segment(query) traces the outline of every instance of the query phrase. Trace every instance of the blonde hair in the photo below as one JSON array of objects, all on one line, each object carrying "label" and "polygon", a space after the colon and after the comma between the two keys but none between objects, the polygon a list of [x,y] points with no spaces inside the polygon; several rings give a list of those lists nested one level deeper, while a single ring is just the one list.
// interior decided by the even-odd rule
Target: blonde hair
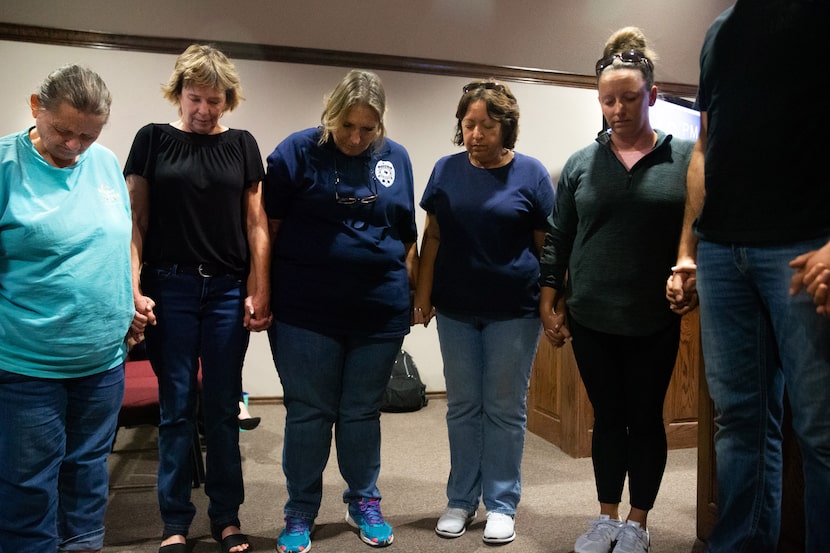
[{"label": "blonde hair", "polygon": [[219,50],[209,45],[193,44],[177,57],[174,69],[166,85],[162,87],[164,97],[173,104],[178,104],[184,87],[191,86],[213,88],[225,92],[225,109],[230,112],[237,107],[243,99],[239,76],[233,63]]},{"label": "blonde hair", "polygon": [[632,26],[628,26],[615,31],[607,40],[603,50],[602,59],[613,55],[634,50],[642,54],[651,61],[651,65],[643,63],[632,64],[616,58],[607,68],[619,69],[623,68],[630,69],[635,68],[641,71],[648,87],[654,86],[654,63],[658,58],[657,54],[648,44],[647,38],[640,28]]},{"label": "blonde hair", "polygon": [[348,72],[340,82],[326,97],[324,110],[321,115],[321,121],[323,130],[319,143],[323,144],[327,142],[335,130],[340,127],[347,116],[350,108],[356,105],[364,105],[373,109],[377,113],[379,122],[377,136],[374,142],[375,147],[379,146],[385,137],[386,131],[383,119],[386,109],[386,101],[384,88],[379,77],[374,73],[368,71],[353,69]]}]

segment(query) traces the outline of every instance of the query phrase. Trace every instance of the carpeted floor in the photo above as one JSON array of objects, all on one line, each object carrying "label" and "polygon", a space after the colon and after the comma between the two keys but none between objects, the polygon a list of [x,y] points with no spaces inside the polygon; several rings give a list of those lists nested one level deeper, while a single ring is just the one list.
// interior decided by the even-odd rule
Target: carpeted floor
[{"label": "carpeted floor", "polygon": [[[484,511],[464,536],[449,541],[434,534],[434,524],[446,504],[445,485],[449,462],[445,421],[446,400],[434,397],[426,408],[414,413],[382,415],[383,461],[379,487],[383,495],[382,511],[395,530],[395,542],[385,550],[391,553],[496,553],[571,553],[574,540],[598,512],[590,458],[573,459],[548,442],[532,434],[527,434],[523,467],[523,495],[516,518],[517,540],[505,546],[488,546],[481,541]],[[157,553],[161,528],[154,486],[157,455],[155,448],[156,429],[149,426],[120,430],[110,462],[112,487],[104,553]],[[283,525],[282,508],[287,496],[280,462],[285,408],[279,403],[251,403],[250,412],[264,420],[257,429],[240,434],[247,497],[240,513],[244,531],[250,535],[255,552],[275,551],[275,539]],[[671,450],[662,489],[648,520],[652,537],[652,553],[691,553],[695,539],[696,449]],[[367,553],[373,549],[359,540],[355,530],[344,522],[345,507],[341,498],[343,486],[333,449],[325,474],[323,502],[312,538],[313,553]],[[204,487],[192,491],[198,511],[189,534],[193,553],[220,551],[210,536]],[[123,488],[143,484],[144,488]]]}]

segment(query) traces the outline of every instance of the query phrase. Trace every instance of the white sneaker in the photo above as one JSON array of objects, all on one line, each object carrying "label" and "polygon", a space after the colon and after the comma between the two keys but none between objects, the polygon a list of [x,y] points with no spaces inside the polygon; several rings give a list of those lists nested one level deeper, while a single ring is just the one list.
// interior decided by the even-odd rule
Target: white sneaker
[{"label": "white sneaker", "polygon": [[438,520],[435,530],[437,535],[447,538],[454,538],[462,536],[465,532],[467,526],[476,518],[476,511],[469,512],[462,508],[454,508],[448,507]]},{"label": "white sneaker", "polygon": [[609,515],[600,515],[598,519],[591,520],[588,530],[576,540],[574,547],[574,553],[608,553],[612,545],[623,525],[623,521],[616,519],[611,519]]},{"label": "white sneaker", "polygon": [[487,521],[483,535],[483,542],[491,544],[502,544],[511,542],[515,539],[514,522],[514,516],[501,513],[487,512]]},{"label": "white sneaker", "polygon": [[648,553],[650,550],[650,536],[648,530],[643,530],[639,522],[629,521],[619,530],[617,537],[617,543],[612,553]]}]

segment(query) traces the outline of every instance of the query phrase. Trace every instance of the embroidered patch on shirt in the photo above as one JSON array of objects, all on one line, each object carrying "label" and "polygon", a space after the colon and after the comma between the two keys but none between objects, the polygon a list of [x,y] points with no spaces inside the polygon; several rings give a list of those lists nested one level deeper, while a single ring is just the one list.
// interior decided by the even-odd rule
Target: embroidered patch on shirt
[{"label": "embroidered patch on shirt", "polygon": [[375,167],[375,175],[377,179],[383,186],[388,188],[394,183],[395,177],[395,170],[392,162],[384,160],[379,160]]}]

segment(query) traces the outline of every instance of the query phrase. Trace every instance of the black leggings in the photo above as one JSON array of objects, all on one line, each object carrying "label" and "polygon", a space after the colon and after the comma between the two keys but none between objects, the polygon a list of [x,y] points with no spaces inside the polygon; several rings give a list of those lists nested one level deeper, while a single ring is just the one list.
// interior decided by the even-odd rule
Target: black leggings
[{"label": "black leggings", "polygon": [[620,503],[626,475],[629,479],[630,505],[638,509],[649,510],[653,507],[666,465],[667,443],[663,419],[663,404],[676,359],[679,344],[680,322],[679,316],[673,325],[647,336],[624,336],[599,332],[581,325],[571,318],[568,325],[573,338],[572,344],[579,371],[594,410],[594,422],[592,442],[592,457],[599,502],[613,504]]}]

